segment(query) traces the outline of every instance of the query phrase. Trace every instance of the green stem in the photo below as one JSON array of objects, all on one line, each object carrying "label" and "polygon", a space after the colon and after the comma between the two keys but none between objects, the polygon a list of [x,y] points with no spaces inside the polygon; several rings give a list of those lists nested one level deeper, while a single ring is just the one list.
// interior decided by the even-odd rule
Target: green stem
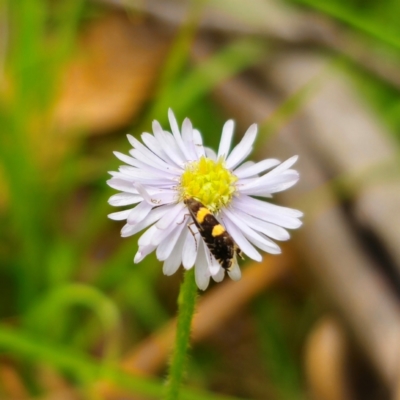
[{"label": "green stem", "polygon": [[169,370],[166,391],[165,400],[178,400],[184,372],[186,359],[190,336],[191,325],[195,307],[197,292],[197,288],[194,277],[194,268],[193,268],[185,273],[184,281],[181,286],[178,302],[178,313],[177,328],[175,342],[175,346],[171,360]]}]

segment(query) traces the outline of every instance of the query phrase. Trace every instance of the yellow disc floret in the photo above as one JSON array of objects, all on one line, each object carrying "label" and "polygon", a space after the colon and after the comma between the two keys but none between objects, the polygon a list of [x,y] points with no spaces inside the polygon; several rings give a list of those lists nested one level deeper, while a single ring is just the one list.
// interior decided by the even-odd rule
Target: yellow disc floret
[{"label": "yellow disc floret", "polygon": [[227,206],[230,202],[236,190],[235,182],[239,179],[234,175],[225,167],[223,158],[215,161],[205,157],[201,157],[198,161],[191,162],[186,165],[185,170],[181,176],[179,188],[181,201],[187,198],[193,198],[199,201],[212,212],[216,213],[222,208]]}]

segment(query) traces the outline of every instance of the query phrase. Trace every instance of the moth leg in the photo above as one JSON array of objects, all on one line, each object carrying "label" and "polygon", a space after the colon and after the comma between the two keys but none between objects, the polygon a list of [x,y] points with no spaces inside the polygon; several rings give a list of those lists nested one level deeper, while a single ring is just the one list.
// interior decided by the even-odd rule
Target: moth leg
[{"label": "moth leg", "polygon": [[185,220],[187,216],[190,216],[190,214],[184,214],[183,217],[182,221],[178,222],[177,221],[177,225],[181,225]]},{"label": "moth leg", "polygon": [[197,235],[195,234],[200,232],[193,232],[193,230],[191,228],[192,225],[195,225],[194,222],[192,222],[187,225],[187,226],[189,230],[193,236],[193,237],[195,241],[196,247],[196,252],[198,249],[198,245],[197,240],[195,235]]},{"label": "moth leg", "polygon": [[242,251],[239,247],[236,247],[235,250],[236,255],[240,257],[243,261],[245,258]]}]

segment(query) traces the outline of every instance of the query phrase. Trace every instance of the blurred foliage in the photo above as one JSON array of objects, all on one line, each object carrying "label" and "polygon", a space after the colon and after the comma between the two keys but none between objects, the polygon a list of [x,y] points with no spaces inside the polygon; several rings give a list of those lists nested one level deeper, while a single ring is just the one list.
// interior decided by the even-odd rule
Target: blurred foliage
[{"label": "blurred foliage", "polygon": [[[82,0],[46,1],[0,0],[0,159],[0,348],[3,356],[12,360],[31,395],[46,392],[36,377],[38,364],[48,363],[83,393],[95,381],[106,377],[135,393],[159,398],[162,388],[162,379],[130,378],[115,366],[115,362],[126,351],[167,322],[176,313],[176,301],[180,277],[162,277],[158,261],[151,255],[138,265],[133,265],[132,260],[137,248],[137,237],[121,240],[118,233],[118,224],[109,222],[105,216],[111,211],[107,201],[112,192],[106,185],[106,171],[115,169],[118,162],[112,155],[111,150],[127,151],[128,147],[124,132],[112,132],[102,137],[94,137],[90,131],[58,132],[55,128],[53,114],[65,64],[76,51],[78,34],[88,22],[102,17],[106,12],[100,5]],[[203,134],[205,144],[215,148],[220,138],[213,133],[222,128],[223,117],[210,98],[211,91],[219,83],[253,66],[270,51],[268,41],[256,37],[234,38],[209,59],[195,66],[189,64],[189,52],[202,11],[196,1],[184,25],[174,39],[162,67],[151,99],[144,103],[141,115],[131,123],[130,130],[136,135],[150,127],[151,120],[155,118],[165,125],[168,106],[172,108],[181,121],[187,115]],[[246,313],[251,316],[257,341],[250,346],[259,358],[251,369],[242,371],[246,376],[261,375],[271,395],[277,399],[306,399],[301,366],[301,343],[314,316],[303,319],[309,310],[305,294],[294,312],[292,304],[285,304],[290,288],[282,286],[278,293],[258,298]],[[304,7],[343,24],[345,29],[394,60],[400,60],[400,2],[393,0],[384,2],[330,0],[322,3],[312,0],[298,0],[287,4]],[[398,90],[364,70],[362,66],[346,60],[342,64],[393,132],[400,138],[400,103]],[[230,393],[226,376],[218,383],[212,375],[216,365],[227,369],[227,376],[237,370],[222,360],[229,355],[229,349],[212,346],[194,353],[190,366],[192,385],[250,398],[242,387],[237,393]],[[186,390],[184,399],[213,399],[212,393]],[[289,110],[279,116],[282,124],[290,115]]]},{"label": "blurred foliage", "polygon": [[[312,0],[294,0],[294,2],[305,5],[311,9],[321,12],[339,22],[350,29],[349,33],[354,36],[367,47],[372,49],[377,57],[381,57],[383,65],[388,60],[400,63],[400,27],[397,16],[400,12],[400,3],[395,0],[382,2],[353,0],[348,2],[340,0],[331,0],[324,2],[320,2]],[[348,60],[343,66],[350,74],[362,93],[376,109],[377,113],[388,126],[393,133],[399,136],[400,128],[400,107],[399,90],[395,88],[375,75],[366,71],[363,65],[353,63]]]}]

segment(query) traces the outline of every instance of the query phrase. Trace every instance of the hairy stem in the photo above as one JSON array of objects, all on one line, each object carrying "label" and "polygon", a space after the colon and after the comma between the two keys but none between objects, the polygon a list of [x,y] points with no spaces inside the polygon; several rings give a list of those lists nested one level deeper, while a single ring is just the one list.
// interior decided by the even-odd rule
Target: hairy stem
[{"label": "hairy stem", "polygon": [[179,399],[179,394],[184,374],[187,352],[189,345],[191,325],[194,313],[197,293],[197,288],[194,277],[194,267],[190,270],[185,272],[184,280],[181,286],[178,302],[178,315],[175,345],[170,363],[166,391],[165,400],[175,400]]}]

